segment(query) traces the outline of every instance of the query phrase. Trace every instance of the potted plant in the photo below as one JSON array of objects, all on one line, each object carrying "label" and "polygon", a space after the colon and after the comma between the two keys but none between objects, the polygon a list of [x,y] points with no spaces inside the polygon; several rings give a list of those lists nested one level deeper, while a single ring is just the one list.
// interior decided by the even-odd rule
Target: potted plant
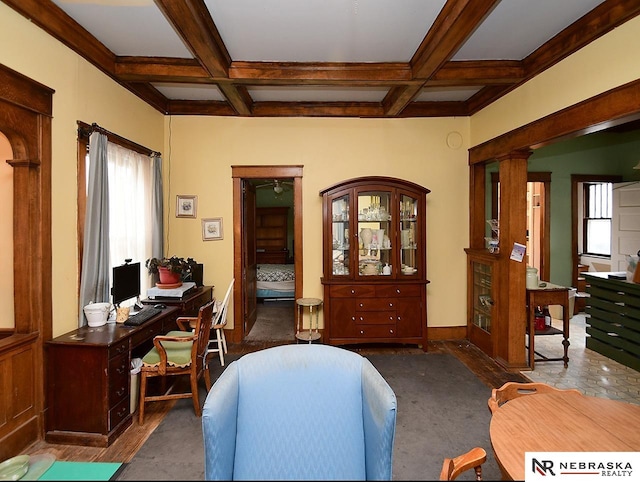
[{"label": "potted plant", "polygon": [[188,276],[192,273],[193,266],[198,263],[192,258],[185,259],[181,257],[173,256],[172,257],[154,258],[146,259],[145,266],[150,274],[158,274],[160,284],[173,285],[180,283]]}]

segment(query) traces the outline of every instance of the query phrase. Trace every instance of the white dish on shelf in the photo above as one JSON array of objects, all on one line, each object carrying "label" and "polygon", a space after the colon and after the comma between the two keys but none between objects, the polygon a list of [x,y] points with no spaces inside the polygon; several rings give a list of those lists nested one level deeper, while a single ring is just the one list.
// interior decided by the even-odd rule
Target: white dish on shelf
[{"label": "white dish on shelf", "polygon": [[415,273],[417,270],[416,268],[410,267],[404,267],[406,268],[402,268],[402,272],[407,275]]}]

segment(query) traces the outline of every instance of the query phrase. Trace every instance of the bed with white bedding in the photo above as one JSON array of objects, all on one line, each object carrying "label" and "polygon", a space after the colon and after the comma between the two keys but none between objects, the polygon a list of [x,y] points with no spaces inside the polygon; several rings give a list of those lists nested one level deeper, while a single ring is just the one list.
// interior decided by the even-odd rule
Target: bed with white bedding
[{"label": "bed with white bedding", "polygon": [[258,264],[256,272],[257,282],[257,288],[256,297],[260,299],[295,299],[295,279],[294,264]]}]

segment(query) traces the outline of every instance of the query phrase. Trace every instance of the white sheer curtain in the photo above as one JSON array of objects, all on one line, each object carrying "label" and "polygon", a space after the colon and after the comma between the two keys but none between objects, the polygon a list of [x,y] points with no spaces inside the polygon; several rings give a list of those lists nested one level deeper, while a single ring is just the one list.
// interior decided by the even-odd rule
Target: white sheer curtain
[{"label": "white sheer curtain", "polygon": [[[144,266],[146,259],[153,255],[152,237],[154,222],[154,195],[153,191],[154,162],[159,162],[150,157],[108,142],[108,163],[110,214],[110,255],[111,267],[123,264],[128,257],[134,262],[141,262],[141,297],[145,298],[147,290],[151,285],[151,279]],[[122,305],[132,305],[136,300],[130,300]]]}]

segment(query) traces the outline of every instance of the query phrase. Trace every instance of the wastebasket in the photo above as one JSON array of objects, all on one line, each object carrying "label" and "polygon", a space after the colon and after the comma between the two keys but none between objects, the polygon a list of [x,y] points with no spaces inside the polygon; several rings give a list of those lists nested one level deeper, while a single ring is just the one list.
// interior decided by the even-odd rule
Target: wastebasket
[{"label": "wastebasket", "polygon": [[[568,299],[569,319],[573,317],[574,313],[575,301],[577,289],[570,286],[568,294]],[[553,319],[562,320],[563,314],[561,305],[552,305],[548,308]]]},{"label": "wastebasket", "polygon": [[134,358],[131,360],[130,383],[130,413],[134,413],[136,409],[138,404],[139,394],[139,380],[142,363],[142,359],[138,358]]}]

